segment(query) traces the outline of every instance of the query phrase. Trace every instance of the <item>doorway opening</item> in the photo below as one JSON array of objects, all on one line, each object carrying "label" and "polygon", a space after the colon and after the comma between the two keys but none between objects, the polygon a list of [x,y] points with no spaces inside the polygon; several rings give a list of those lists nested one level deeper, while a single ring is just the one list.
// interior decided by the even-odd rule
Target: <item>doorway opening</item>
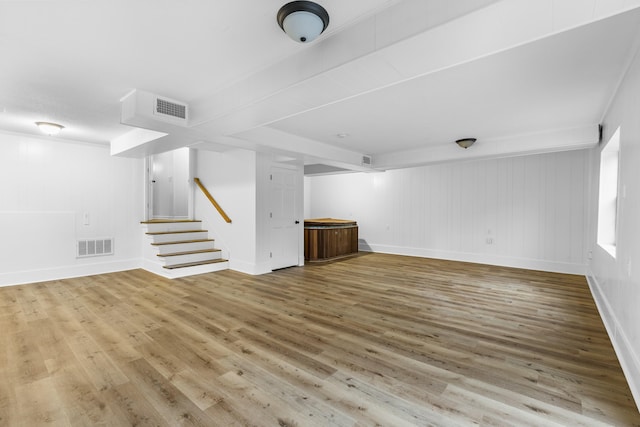
[{"label": "doorway opening", "polygon": [[175,150],[149,156],[147,160],[148,185],[147,190],[147,219],[166,219],[181,220],[192,219],[193,192],[191,183],[192,179],[192,150],[185,147]]}]

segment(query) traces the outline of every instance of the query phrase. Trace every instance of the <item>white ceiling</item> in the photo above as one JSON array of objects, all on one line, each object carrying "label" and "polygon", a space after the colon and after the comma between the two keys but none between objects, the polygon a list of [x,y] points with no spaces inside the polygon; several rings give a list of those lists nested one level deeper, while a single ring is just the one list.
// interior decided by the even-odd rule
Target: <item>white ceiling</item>
[{"label": "white ceiling", "polygon": [[[378,154],[414,148],[421,145],[445,143],[469,136],[482,139],[536,132],[545,129],[563,129],[598,123],[609,98],[614,91],[629,52],[629,43],[611,43],[612,38],[619,41],[632,40],[638,29],[628,26],[619,26],[619,20],[610,20],[541,40],[449,69],[424,75],[414,79],[315,109],[275,122],[271,126],[282,131],[366,153]],[[350,135],[341,139],[336,135],[336,131]]]},{"label": "white ceiling", "polygon": [[[174,137],[121,154],[139,156],[186,144],[203,149],[249,148],[304,158],[306,164],[321,164],[358,169],[363,154],[372,155],[375,167],[390,168],[454,159],[461,155],[491,156],[579,148],[595,143],[595,130],[638,47],[640,23],[640,1],[615,0],[318,0],[332,16],[329,28],[317,41],[304,46],[285,37],[274,19],[284,1],[198,0],[0,0],[0,130],[36,134],[35,121],[54,121],[65,126],[61,138],[103,144],[127,136],[132,127],[120,122],[121,98],[136,88],[188,103],[191,115],[190,129],[176,129]],[[464,152],[451,143],[456,139],[469,136],[478,138],[478,144]]]},{"label": "white ceiling", "polygon": [[[120,124],[120,99],[133,89],[141,89],[188,102],[238,81],[300,51],[301,47],[284,36],[276,21],[276,12],[285,3],[280,0],[183,0],[0,0],[0,112],[0,128],[27,133],[35,132],[33,122],[39,120],[55,121],[66,126],[65,137],[83,141],[106,143],[131,129]],[[391,0],[327,0],[323,2],[328,9],[341,11],[332,14],[327,36],[395,2]]]}]

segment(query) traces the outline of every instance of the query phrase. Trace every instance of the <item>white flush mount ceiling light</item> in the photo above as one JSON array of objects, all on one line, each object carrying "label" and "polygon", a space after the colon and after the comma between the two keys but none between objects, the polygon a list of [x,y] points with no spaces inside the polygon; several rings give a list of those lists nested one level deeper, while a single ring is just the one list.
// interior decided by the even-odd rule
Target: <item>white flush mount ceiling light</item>
[{"label": "white flush mount ceiling light", "polygon": [[64,126],[55,123],[47,122],[36,122],[35,124],[37,125],[41,132],[50,136],[57,135],[63,128],[64,130]]},{"label": "white flush mount ceiling light", "polygon": [[279,25],[288,36],[297,42],[306,43],[313,41],[326,29],[329,24],[329,14],[322,6],[310,1],[293,1],[282,6],[278,12],[277,17],[277,21]]},{"label": "white flush mount ceiling light", "polygon": [[473,145],[476,141],[476,138],[462,138],[464,139],[455,140],[456,144],[462,148],[466,149]]}]

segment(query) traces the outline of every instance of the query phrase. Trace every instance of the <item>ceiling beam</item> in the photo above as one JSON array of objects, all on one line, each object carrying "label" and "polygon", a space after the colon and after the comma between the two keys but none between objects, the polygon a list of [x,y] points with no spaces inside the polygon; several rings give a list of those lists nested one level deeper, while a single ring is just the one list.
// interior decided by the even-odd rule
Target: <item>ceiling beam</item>
[{"label": "ceiling beam", "polygon": [[375,169],[384,170],[448,162],[519,156],[551,152],[584,149],[596,146],[599,141],[599,125],[591,125],[582,127],[524,135],[479,140],[468,149],[462,149],[453,142],[447,145],[440,145],[435,147],[384,154],[374,157],[373,165]]},{"label": "ceiling beam", "polygon": [[[275,123],[280,120],[374,91],[382,89],[499,53],[639,7],[640,0],[614,4],[597,1],[598,8],[592,2],[551,0],[532,1],[522,0],[483,1],[483,8],[474,7],[472,1],[457,10],[458,16],[448,21],[430,21],[420,12],[419,0],[402,2],[333,36],[313,45],[297,54],[206,98],[194,103],[192,125],[208,133],[231,135],[250,129]],[[411,27],[410,36],[397,27]],[[401,25],[393,25],[399,20]]]},{"label": "ceiling beam", "polygon": [[[119,154],[139,154],[170,147],[187,146],[200,147],[225,145],[259,151],[270,150],[288,155],[324,159],[330,164],[360,168],[363,154],[276,130],[271,125],[290,117],[483,58],[626,11],[640,7],[640,0],[621,2],[607,2],[600,0],[594,2],[550,0],[459,0],[457,7],[450,6],[452,15],[434,14],[439,20],[430,19],[428,13],[417,13],[427,2],[406,0],[382,11],[275,64],[224,89],[190,102],[191,117],[187,128],[154,125],[152,121],[125,119],[123,123],[161,131],[171,135],[161,137],[164,142],[142,141],[138,135],[116,139],[114,144],[128,148],[111,150]],[[468,156],[482,157],[522,154],[550,150],[583,148],[594,142],[576,129],[529,137],[513,137],[523,143],[516,145],[502,143],[500,139],[486,140]],[[453,159],[460,155],[458,146],[448,146],[374,156],[374,166],[381,169]],[[137,137],[141,147],[130,146]],[[561,136],[569,138],[568,144]]]}]

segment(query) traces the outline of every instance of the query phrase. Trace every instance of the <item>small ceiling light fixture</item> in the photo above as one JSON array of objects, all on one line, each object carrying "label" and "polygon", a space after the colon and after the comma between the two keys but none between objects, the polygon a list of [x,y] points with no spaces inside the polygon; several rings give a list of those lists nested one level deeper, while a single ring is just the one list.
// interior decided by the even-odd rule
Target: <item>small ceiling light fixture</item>
[{"label": "small ceiling light fixture", "polygon": [[462,148],[466,149],[473,145],[476,141],[476,138],[464,138],[455,141],[457,145],[458,145]]},{"label": "small ceiling light fixture", "polygon": [[322,6],[310,1],[293,1],[281,7],[277,14],[277,21],[279,25],[288,36],[297,42],[306,43],[313,41],[326,29],[329,24],[329,14]]},{"label": "small ceiling light fixture", "polygon": [[64,130],[64,126],[55,123],[47,122],[37,122],[35,123],[42,132],[50,136],[57,135],[63,128]]}]

